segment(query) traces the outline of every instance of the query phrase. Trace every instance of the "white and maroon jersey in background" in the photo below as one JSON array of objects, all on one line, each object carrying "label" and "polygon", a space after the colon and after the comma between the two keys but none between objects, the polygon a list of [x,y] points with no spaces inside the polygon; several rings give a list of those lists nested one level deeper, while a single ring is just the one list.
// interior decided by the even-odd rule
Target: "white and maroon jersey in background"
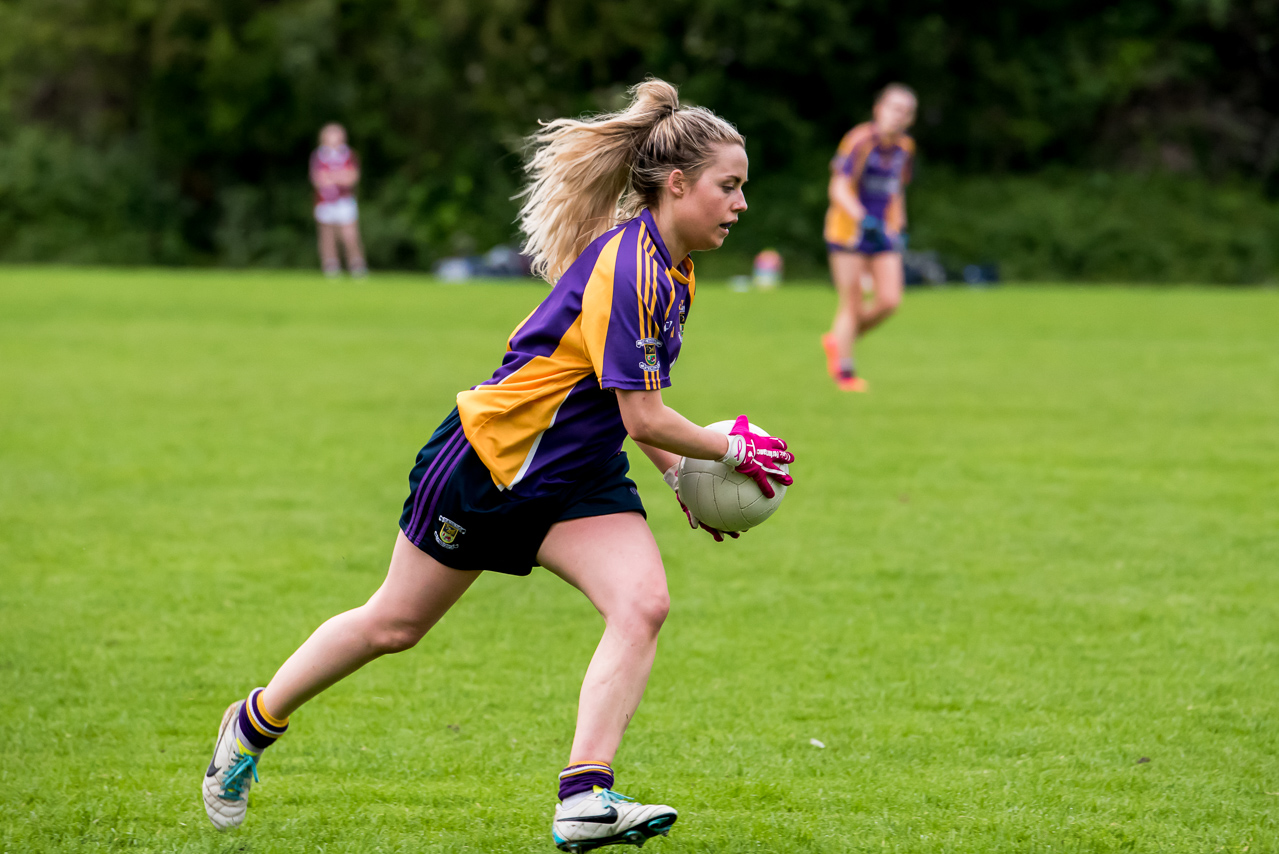
[{"label": "white and maroon jersey in background", "polygon": [[335,201],[346,198],[354,198],[354,186],[342,187],[332,183],[322,186],[319,178],[323,175],[336,175],[339,171],[349,168],[358,168],[358,159],[354,151],[346,145],[336,147],[320,146],[312,154],[310,160],[310,174],[312,183],[316,191],[315,200],[317,204]]}]

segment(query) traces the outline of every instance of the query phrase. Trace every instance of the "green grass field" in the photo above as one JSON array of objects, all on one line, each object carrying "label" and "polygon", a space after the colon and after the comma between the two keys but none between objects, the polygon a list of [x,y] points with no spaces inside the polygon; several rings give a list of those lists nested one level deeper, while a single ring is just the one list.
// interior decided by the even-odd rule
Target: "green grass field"
[{"label": "green grass field", "polygon": [[[668,402],[701,423],[745,414],[793,443],[797,484],[770,523],[725,546],[689,529],[656,472],[631,455],[669,575],[674,603],[647,697],[618,758],[619,790],[679,807],[677,828],[646,852],[1279,852],[1279,593],[1279,291],[1034,288],[919,293],[861,352],[872,395],[838,395],[825,376],[817,339],[833,303],[823,287],[740,294],[707,283],[698,297]],[[291,734],[267,755],[245,827],[221,836],[207,824],[197,790],[223,707],[259,683],[326,617],[362,602],[382,578],[414,456],[461,389],[490,375],[509,332],[545,292],[535,285],[438,286],[422,278],[381,276],[359,286],[301,274],[6,269],[0,281],[0,852],[547,852],[555,775],[567,757],[579,681],[603,625],[582,596],[541,570],[528,579],[486,576],[414,651],[375,663],[296,714]]]}]

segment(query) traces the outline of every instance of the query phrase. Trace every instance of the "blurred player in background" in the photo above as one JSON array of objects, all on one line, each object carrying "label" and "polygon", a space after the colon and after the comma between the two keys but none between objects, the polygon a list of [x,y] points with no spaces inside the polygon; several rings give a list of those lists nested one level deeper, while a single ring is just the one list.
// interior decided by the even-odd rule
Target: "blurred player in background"
[{"label": "blurred player in background", "polygon": [[[208,818],[221,830],[242,823],[261,754],[288,728],[289,716],[306,702],[377,657],[413,647],[485,570],[520,576],[540,564],[582,592],[605,619],[604,634],[586,670],[568,763],[559,776],[552,839],[565,852],[582,852],[610,844],[637,844],[669,830],[678,814],[669,806],[638,803],[613,791],[613,759],[645,690],[670,601],[664,567],[621,444],[629,434],[679,497],[677,471],[680,457],[719,461],[754,479],[767,497],[775,493],[768,479],[792,483],[780,465],[794,460],[781,440],[753,433],[743,414],[728,435],[692,423],[662,402],[696,290],[690,251],[719,248],[746,205],[743,192],[748,164],[743,139],[732,125],[705,109],[681,107],[674,86],[652,79],[636,87],[626,110],[588,120],[559,119],[534,134],[521,220],[534,270],[554,284],[547,296],[511,334],[494,377],[458,394],[457,404],[418,455],[386,579],[366,604],[328,620],[283,664],[269,684],[227,708],[202,786]],[[490,787],[477,771],[475,795],[498,807],[509,794]],[[724,367],[749,372],[748,354]],[[684,507],[692,528],[700,522]]]},{"label": "blurred player in background", "polygon": [[319,133],[320,146],[311,154],[309,172],[315,192],[314,214],[317,222],[319,251],[325,276],[335,277],[342,273],[337,244],[340,238],[345,254],[348,269],[353,276],[362,277],[368,273],[360,237],[355,189],[360,177],[359,163],[354,151],[348,148],[345,129],[338,123],[328,123]]},{"label": "blurred player in background", "polygon": [[[914,90],[896,82],[884,88],[875,102],[872,121],[856,126],[844,136],[833,159],[828,193],[830,202],[824,232],[832,276],[839,300],[831,330],[821,338],[830,373],[842,391],[867,391],[867,382],[857,375],[854,360],[854,340],[877,326],[895,311],[903,298],[904,276],[901,253],[905,246],[906,215],[904,190],[910,179],[915,144],[905,132],[913,123],[918,102]],[[864,305],[861,282],[868,271],[874,282],[874,298],[870,308]]]}]

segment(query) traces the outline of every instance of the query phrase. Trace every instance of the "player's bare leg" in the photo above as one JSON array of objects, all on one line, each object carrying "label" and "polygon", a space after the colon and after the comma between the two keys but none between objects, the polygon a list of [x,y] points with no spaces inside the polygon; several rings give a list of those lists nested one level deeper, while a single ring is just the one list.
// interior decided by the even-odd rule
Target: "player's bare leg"
[{"label": "player's bare leg", "polygon": [[854,366],[854,343],[858,333],[863,300],[861,282],[867,268],[867,258],[859,253],[843,252],[832,252],[828,254],[833,282],[837,295],[837,308],[830,332],[822,339],[828,362],[828,370],[843,390],[865,391],[865,382],[856,376]]},{"label": "player's bare leg", "polygon": [[317,222],[317,234],[318,248],[323,272],[327,276],[332,277],[340,275],[341,265],[338,253],[337,238],[337,226]]},{"label": "player's bare leg", "polygon": [[201,786],[207,814],[217,829],[237,828],[245,819],[248,789],[257,778],[257,763],[263,751],[288,728],[288,718],[300,705],[377,657],[411,648],[443,615],[481,573],[448,569],[415,547],[400,532],[385,581],[365,605],[329,619],[285,662],[265,690],[254,691],[247,701],[237,701],[227,709],[218,733],[214,754]]},{"label": "player's bare leg", "polygon": [[878,253],[870,259],[871,272],[874,285],[874,300],[871,306],[860,313],[858,324],[859,335],[864,335],[882,323],[896,311],[901,303],[904,291],[904,274],[901,253]]},{"label": "player's bare leg", "polygon": [[639,513],[630,512],[559,522],[550,529],[538,554],[539,563],[583,592],[605,619],[605,631],[585,675],[580,695],[577,725],[566,774],[579,767],[606,774],[606,782],[557,805],[552,836],[561,850],[579,852],[611,844],[641,844],[649,837],[668,832],[678,813],[668,806],[639,804],[611,791],[611,765],[624,733],[643,696],[655,656],[658,634],[669,610],[669,596],[660,554],[648,525]]},{"label": "player's bare leg", "polygon": [[357,221],[338,226],[348,269],[353,276],[360,277],[367,274],[367,266]]},{"label": "player's bare leg", "polygon": [[642,699],[656,651],[658,633],[670,608],[666,579],[658,547],[644,518],[636,512],[562,521],[550,528],[537,557],[542,565],[583,592],[605,619],[605,631],[583,681],[571,761],[612,761],[628,724]]},{"label": "player's bare leg", "polygon": [[416,547],[400,532],[397,537],[386,580],[364,605],[338,615],[323,623],[279,669],[261,696],[265,706],[276,718],[286,718],[305,702],[378,657],[410,649],[433,627],[481,573],[448,568]]}]

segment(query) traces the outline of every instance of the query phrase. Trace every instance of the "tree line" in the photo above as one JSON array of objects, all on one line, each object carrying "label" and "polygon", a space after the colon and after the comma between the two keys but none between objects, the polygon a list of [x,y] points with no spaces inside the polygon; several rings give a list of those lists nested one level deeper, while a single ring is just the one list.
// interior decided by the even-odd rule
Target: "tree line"
[{"label": "tree line", "polygon": [[1013,4],[963,4],[938,0],[649,0],[639,4],[576,0],[166,0],[6,0],[0,7],[0,259],[139,263],[310,264],[313,254],[305,160],[324,121],[343,121],[364,162],[362,202],[369,255],[375,265],[414,268],[511,240],[521,161],[520,141],[540,120],[616,107],[626,87],[651,73],[677,83],[686,101],[708,106],[735,122],[747,137],[752,169],[751,210],[733,239],[738,252],[775,245],[799,266],[819,267],[826,164],[842,132],[867,116],[874,91],[891,80],[907,82],[920,93],[916,237],[965,261],[985,253],[1024,276],[1176,278],[1189,268],[1152,242],[1137,265],[1098,265],[1022,246],[1051,236],[1009,234],[1008,208],[1043,207],[1040,228],[1088,228],[1088,219],[1052,207],[1086,205],[1099,179],[1114,202],[1099,213],[1130,225],[1123,241],[1166,239],[1157,216],[1143,230],[1141,197],[1182,199],[1186,230],[1236,222],[1241,235],[1204,274],[1230,281],[1272,277],[1278,263],[1254,231],[1273,228],[1279,185],[1279,0],[1030,0]]}]

